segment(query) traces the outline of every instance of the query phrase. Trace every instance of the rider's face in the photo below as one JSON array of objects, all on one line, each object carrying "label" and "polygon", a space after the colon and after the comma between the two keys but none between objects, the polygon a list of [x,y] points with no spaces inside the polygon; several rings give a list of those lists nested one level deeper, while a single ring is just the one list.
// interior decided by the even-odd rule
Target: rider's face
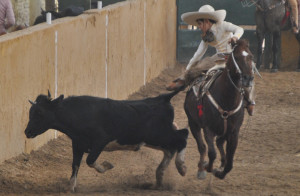
[{"label": "rider's face", "polygon": [[205,32],[210,29],[211,25],[210,21],[207,19],[202,20],[204,21],[200,20],[197,20],[198,26],[202,32]]}]

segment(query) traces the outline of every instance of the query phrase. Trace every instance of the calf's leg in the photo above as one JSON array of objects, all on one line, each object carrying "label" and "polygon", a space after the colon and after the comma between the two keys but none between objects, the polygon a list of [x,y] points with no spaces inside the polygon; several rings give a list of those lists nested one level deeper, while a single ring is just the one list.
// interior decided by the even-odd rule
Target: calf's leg
[{"label": "calf's leg", "polygon": [[76,184],[78,171],[79,169],[83,154],[85,153],[77,148],[78,145],[72,141],[73,158],[72,169],[72,174],[70,180],[70,187],[71,191],[75,191]]},{"label": "calf's leg", "polygon": [[96,169],[97,172],[102,173],[107,172],[105,171],[109,170],[113,168],[113,165],[110,163],[106,161],[105,160],[102,164],[98,164],[96,161],[98,157],[103,150],[104,148],[109,142],[97,141],[100,142],[93,146],[93,147],[86,160],[86,162],[88,166],[93,168]]},{"label": "calf's leg", "polygon": [[184,163],[185,149],[185,148],[181,150],[181,151],[177,153],[175,163],[176,167],[178,171],[181,176],[185,176],[187,169]]},{"label": "calf's leg", "polygon": [[163,159],[158,167],[156,171],[156,186],[159,187],[162,185],[163,175],[165,170],[168,166],[171,160],[175,153],[173,152],[167,151],[169,150],[164,150],[164,155]]}]

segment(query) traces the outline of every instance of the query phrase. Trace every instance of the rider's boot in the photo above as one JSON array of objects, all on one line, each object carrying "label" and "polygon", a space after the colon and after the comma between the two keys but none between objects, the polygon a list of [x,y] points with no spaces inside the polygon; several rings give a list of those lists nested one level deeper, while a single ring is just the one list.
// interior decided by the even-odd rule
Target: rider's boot
[{"label": "rider's boot", "polygon": [[246,107],[247,107],[247,111],[249,115],[249,116],[253,116],[255,103],[253,100],[252,102],[248,103]]}]

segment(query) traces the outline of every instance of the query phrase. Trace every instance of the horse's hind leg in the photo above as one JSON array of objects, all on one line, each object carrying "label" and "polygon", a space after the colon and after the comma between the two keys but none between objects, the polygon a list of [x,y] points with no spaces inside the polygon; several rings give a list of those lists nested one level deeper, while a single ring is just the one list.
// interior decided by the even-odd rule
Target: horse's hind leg
[{"label": "horse's hind leg", "polygon": [[196,141],[199,153],[200,153],[200,160],[198,163],[198,171],[197,175],[198,179],[205,179],[206,175],[206,172],[204,167],[206,150],[206,146],[204,143],[201,132],[201,129],[196,123],[189,120],[189,124],[192,134]]},{"label": "horse's hind leg", "polygon": [[226,157],[224,149],[225,136],[219,136],[221,137],[217,137],[216,142],[216,144],[221,156],[221,163],[220,168],[223,168],[225,165]]},{"label": "horse's hind leg", "polygon": [[273,43],[273,36],[271,32],[269,32],[265,34],[265,40],[264,55],[263,54],[264,62],[264,69],[270,69],[270,66],[273,59],[273,49],[272,51]]},{"label": "horse's hind leg", "polygon": [[206,142],[208,146],[208,152],[209,162],[207,166],[206,165],[206,169],[208,172],[212,172],[213,166],[214,161],[216,157],[216,153],[214,145],[214,134],[210,131],[208,129],[204,129],[204,133]]},{"label": "horse's hind leg", "polygon": [[233,160],[235,152],[237,147],[238,141],[238,130],[234,130],[233,133],[229,135],[227,139],[226,150],[226,159],[224,168],[222,171],[216,170],[213,171],[214,175],[219,178],[222,179],[224,179],[227,173],[230,172],[233,167]]}]

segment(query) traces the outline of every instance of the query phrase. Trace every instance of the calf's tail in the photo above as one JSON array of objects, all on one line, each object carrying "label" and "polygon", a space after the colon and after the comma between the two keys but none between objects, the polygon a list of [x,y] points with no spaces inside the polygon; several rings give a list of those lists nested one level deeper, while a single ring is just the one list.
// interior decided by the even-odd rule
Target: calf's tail
[{"label": "calf's tail", "polygon": [[172,98],[173,97],[179,93],[180,91],[179,89],[178,91],[174,91],[170,93],[160,95],[159,97],[161,98],[166,102],[170,102],[170,101]]}]

